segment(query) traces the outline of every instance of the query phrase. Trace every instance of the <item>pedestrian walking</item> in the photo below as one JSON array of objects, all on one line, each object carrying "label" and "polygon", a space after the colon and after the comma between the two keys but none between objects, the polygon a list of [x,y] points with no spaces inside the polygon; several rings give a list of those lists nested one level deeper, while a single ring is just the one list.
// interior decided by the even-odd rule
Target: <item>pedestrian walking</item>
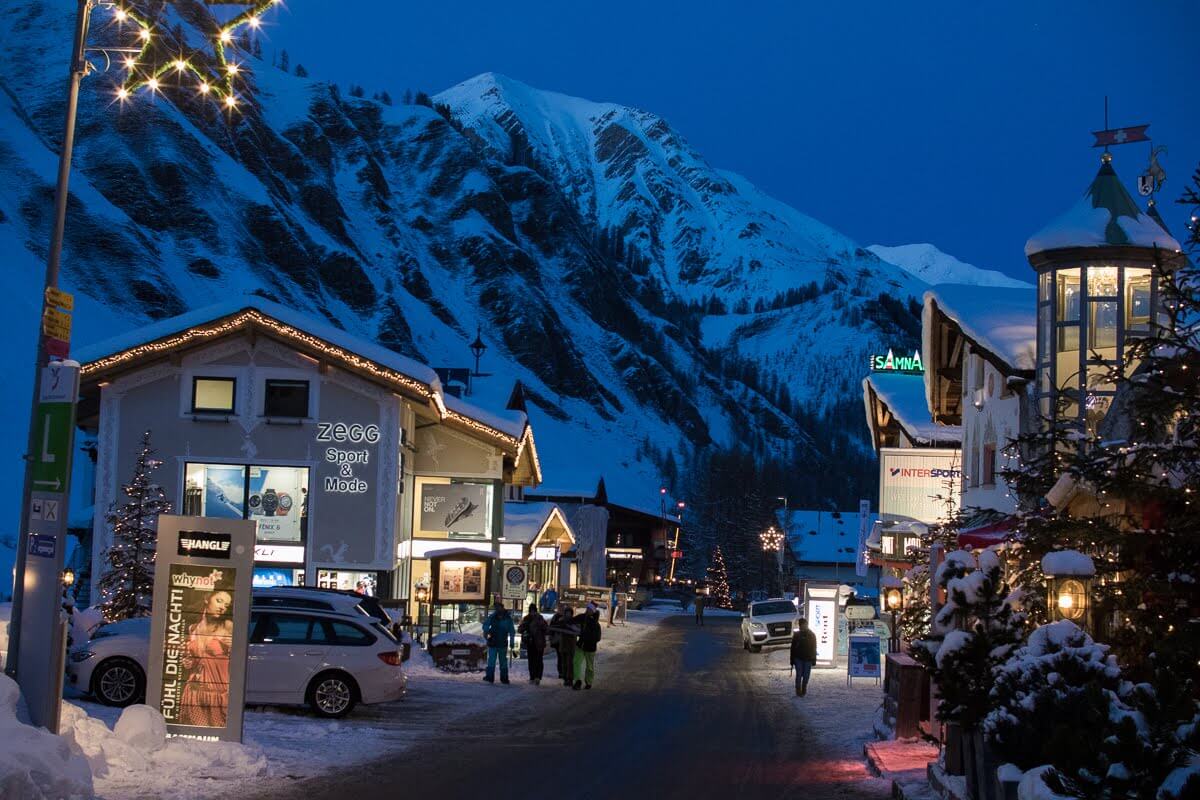
[{"label": "pedestrian walking", "polygon": [[602,627],[600,622],[599,610],[594,603],[589,603],[584,613],[574,618],[573,622],[579,627],[579,634],[574,656],[574,679],[573,687],[576,691],[582,688],[591,689],[595,678],[595,657],[602,634]]},{"label": "pedestrian walking", "polygon": [[508,684],[508,653],[515,643],[515,627],[510,613],[500,601],[496,601],[492,613],[483,621],[482,629],[488,648],[488,657],[484,680],[490,683],[494,682],[497,661],[499,662],[500,680],[502,684]]},{"label": "pedestrian walking", "polygon": [[574,615],[573,610],[569,605],[563,605],[553,616],[549,625],[551,641],[551,646],[556,650],[558,676],[563,682],[565,686],[572,686],[574,679],[574,655],[577,635],[579,631],[574,625],[573,620]]},{"label": "pedestrian walking", "polygon": [[808,627],[807,620],[802,617],[798,621],[797,630],[793,633],[790,650],[790,662],[795,670],[795,687],[797,696],[805,696],[812,669],[815,664],[817,644],[815,635]]},{"label": "pedestrian walking", "polygon": [[521,620],[518,630],[527,649],[529,679],[532,684],[539,685],[544,671],[544,655],[549,627],[546,621],[539,612],[536,605],[531,603],[526,616]]},{"label": "pedestrian walking", "polygon": [[698,626],[704,626],[704,615],[706,603],[706,597],[702,594],[697,594],[694,601],[695,609],[695,621]]}]

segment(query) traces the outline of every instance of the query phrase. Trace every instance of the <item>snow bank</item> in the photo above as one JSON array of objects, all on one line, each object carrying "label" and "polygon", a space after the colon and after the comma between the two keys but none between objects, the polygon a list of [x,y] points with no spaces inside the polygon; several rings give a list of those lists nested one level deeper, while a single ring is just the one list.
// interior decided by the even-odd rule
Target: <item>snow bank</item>
[{"label": "snow bank", "polygon": [[17,706],[20,694],[18,685],[8,676],[0,674],[0,756],[0,796],[6,800],[61,800],[94,797],[92,775],[87,762],[72,748],[70,739],[54,735],[43,729],[24,724],[17,718]]},{"label": "snow bank", "polygon": [[1095,574],[1094,563],[1090,557],[1076,550],[1063,550],[1047,553],[1043,558],[1041,564],[1043,573],[1048,576],[1079,576],[1090,577]]},{"label": "snow bank", "polygon": [[430,641],[431,646],[465,646],[470,645],[485,646],[486,644],[484,637],[470,633],[458,632],[448,632],[434,635]]},{"label": "snow bank", "polygon": [[1054,768],[1050,764],[1027,771],[1018,785],[1018,800],[1074,800],[1074,798],[1059,794],[1053,791],[1045,784],[1043,776]]},{"label": "snow bank", "polygon": [[147,796],[189,798],[199,794],[198,784],[210,785],[215,781],[227,782],[226,788],[231,789],[242,781],[268,775],[267,760],[257,748],[233,742],[204,742],[179,738],[167,739],[165,723],[160,713],[146,705],[134,705],[124,709],[111,731],[102,720],[91,717],[79,706],[64,701],[62,708],[62,737],[77,752],[81,753],[97,782],[97,788],[106,796],[124,796],[134,790]]}]

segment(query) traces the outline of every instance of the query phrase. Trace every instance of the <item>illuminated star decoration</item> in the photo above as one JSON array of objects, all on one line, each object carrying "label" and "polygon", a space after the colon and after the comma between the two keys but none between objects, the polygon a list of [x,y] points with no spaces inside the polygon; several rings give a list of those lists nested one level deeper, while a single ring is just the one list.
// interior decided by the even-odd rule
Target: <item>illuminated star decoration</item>
[{"label": "illuminated star decoration", "polygon": [[154,24],[129,5],[118,5],[113,12],[114,19],[119,25],[130,24],[136,27],[140,51],[126,54],[123,64],[127,74],[116,93],[118,99],[124,101],[142,88],[155,92],[162,88],[164,77],[182,77],[189,74],[196,79],[196,90],[203,96],[210,97],[228,109],[236,108],[239,100],[234,81],[242,70],[241,65],[227,55],[227,48],[234,42],[237,32],[245,26],[256,30],[262,25],[262,14],[283,0],[257,0],[241,2],[223,2],[218,4],[241,6],[245,9],[224,23],[219,23],[211,35],[215,64],[215,74],[211,74],[206,65],[198,65],[181,54],[169,58],[164,55],[161,48],[156,48]]}]

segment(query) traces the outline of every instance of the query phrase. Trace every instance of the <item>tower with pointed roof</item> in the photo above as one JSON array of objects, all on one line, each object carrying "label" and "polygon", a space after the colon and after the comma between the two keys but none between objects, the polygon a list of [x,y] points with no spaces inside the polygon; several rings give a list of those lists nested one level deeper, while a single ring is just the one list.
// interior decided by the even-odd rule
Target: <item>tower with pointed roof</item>
[{"label": "tower with pointed roof", "polygon": [[[1141,211],[1114,171],[1111,154],[1105,151],[1095,178],[1080,201],[1028,240],[1025,251],[1030,264],[1038,274],[1037,397],[1041,416],[1048,420],[1064,418],[1078,422],[1082,429],[1093,434],[1113,401],[1115,386],[1108,380],[1112,366],[1124,364],[1128,343],[1135,337],[1148,335],[1159,322],[1159,282],[1182,263],[1181,247],[1154,215]],[[1137,365],[1129,364],[1125,365],[1126,375]]]}]

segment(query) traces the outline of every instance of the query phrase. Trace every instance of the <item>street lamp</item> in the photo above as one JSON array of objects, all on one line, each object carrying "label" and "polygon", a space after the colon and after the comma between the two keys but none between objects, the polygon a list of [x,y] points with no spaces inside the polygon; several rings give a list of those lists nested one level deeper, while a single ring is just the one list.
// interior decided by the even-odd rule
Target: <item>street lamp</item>
[{"label": "street lamp", "polygon": [[474,376],[481,376],[480,369],[480,360],[488,348],[481,338],[481,328],[477,326],[477,335],[474,341],[468,346],[475,359],[475,365]]},{"label": "street lamp", "polygon": [[1091,586],[1095,572],[1094,563],[1090,557],[1077,551],[1067,550],[1048,553],[1042,560],[1042,572],[1046,576],[1048,613],[1052,620],[1067,620],[1077,624],[1086,631],[1090,629],[1091,604],[1090,600]]},{"label": "street lamp", "polygon": [[886,604],[888,609],[891,613],[891,634],[889,646],[889,652],[899,652],[899,633],[897,621],[899,612],[903,606],[903,593],[899,587],[893,587],[888,589],[885,596]]}]

